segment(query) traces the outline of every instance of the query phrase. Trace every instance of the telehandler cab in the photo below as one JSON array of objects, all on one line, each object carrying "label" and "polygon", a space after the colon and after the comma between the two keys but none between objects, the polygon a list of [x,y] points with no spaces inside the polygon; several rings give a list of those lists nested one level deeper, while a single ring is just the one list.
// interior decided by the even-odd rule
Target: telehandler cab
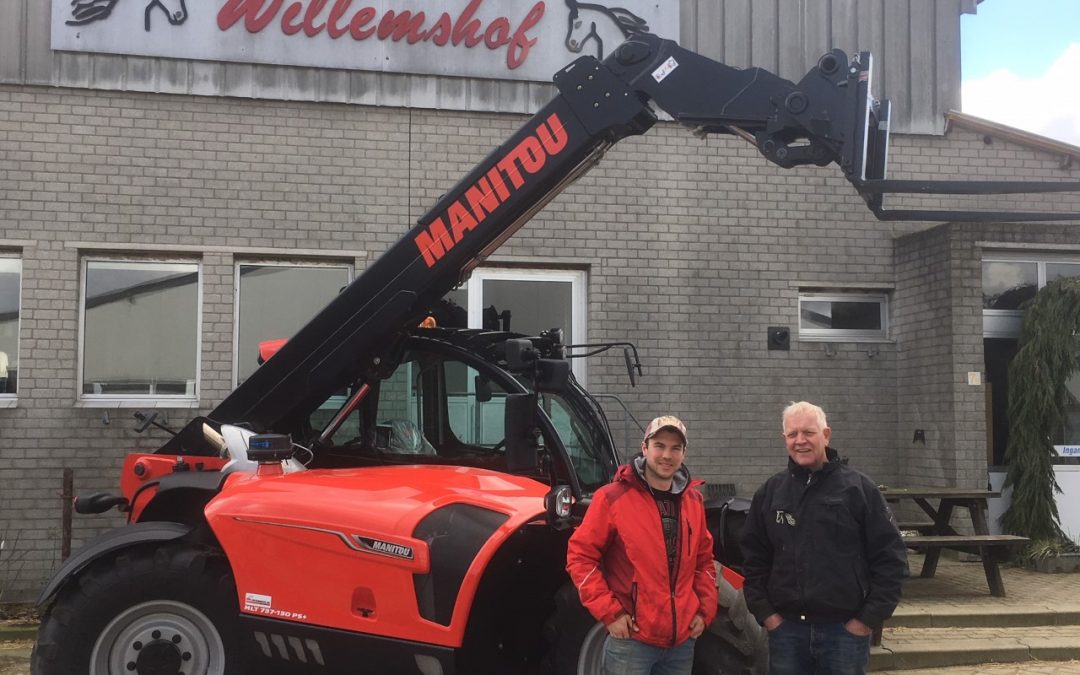
[{"label": "telehandler cab", "polygon": [[[1078,184],[915,182],[886,180],[889,105],[870,96],[871,55],[830,51],[796,84],[759,69],[736,70],[647,33],[633,36],[603,61],[582,57],[554,75],[558,95],[481,163],[291,339],[264,352],[265,363],[204,418],[192,420],[156,453],[128,456],[121,479],[122,494],[79,498],[78,511],[98,513],[119,505],[130,523],[91,542],[64,563],[40,595],[47,607],[31,662],[37,675],[229,675],[280,672],[392,675],[599,675],[604,631],[582,608],[564,570],[567,539],[587,508],[592,492],[612,478],[619,456],[601,406],[571,376],[560,331],[529,337],[501,332],[417,327],[472,270],[558,193],[599,161],[612,143],[648,131],[658,120],[652,104],[699,133],[736,133],[752,141],[766,158],[783,167],[837,164],[879,218],[977,220],[1001,214],[887,211],[883,196],[893,192],[976,192],[1077,190]],[[746,609],[739,576],[726,564],[720,578],[720,616],[697,643],[695,674],[764,672],[764,635]],[[1028,213],[1009,218],[1052,219],[1064,215]]]}]

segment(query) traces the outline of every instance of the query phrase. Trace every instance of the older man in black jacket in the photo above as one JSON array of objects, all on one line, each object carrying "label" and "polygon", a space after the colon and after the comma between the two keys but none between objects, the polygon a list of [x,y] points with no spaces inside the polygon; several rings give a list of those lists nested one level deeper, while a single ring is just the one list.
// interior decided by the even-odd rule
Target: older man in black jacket
[{"label": "older man in black jacket", "polygon": [[742,534],[746,598],[750,609],[769,633],[770,671],[773,675],[861,675],[867,669],[871,631],[891,615],[900,599],[902,582],[907,575],[906,549],[888,507],[875,484],[864,475],[840,463],[836,451],[827,445],[831,435],[823,409],[806,401],[790,404],[783,412],[783,432],[789,456],[788,468],[768,479],[756,493]]}]

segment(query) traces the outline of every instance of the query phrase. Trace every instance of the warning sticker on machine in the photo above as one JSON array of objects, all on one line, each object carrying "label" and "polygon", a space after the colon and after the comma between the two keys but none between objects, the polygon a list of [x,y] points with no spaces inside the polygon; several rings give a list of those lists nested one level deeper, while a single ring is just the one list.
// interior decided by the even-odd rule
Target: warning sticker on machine
[{"label": "warning sticker on machine", "polygon": [[245,599],[243,611],[251,613],[285,619],[305,620],[308,617],[303,613],[277,609],[272,607],[272,596],[253,593],[245,593]]},{"label": "warning sticker on machine", "polygon": [[678,67],[678,63],[673,57],[669,57],[662,65],[652,72],[653,78],[659,83]]},{"label": "warning sticker on machine", "polygon": [[272,607],[272,596],[253,593],[245,593],[245,605],[248,605],[256,607],[268,608]]}]

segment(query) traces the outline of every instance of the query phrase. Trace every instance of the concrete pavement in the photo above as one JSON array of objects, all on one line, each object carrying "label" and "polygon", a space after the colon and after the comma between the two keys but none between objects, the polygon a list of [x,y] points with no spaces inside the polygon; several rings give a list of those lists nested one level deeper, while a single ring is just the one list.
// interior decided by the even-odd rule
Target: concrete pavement
[{"label": "concrete pavement", "polygon": [[[1080,666],[1056,663],[1080,659],[1080,574],[1043,574],[1025,568],[1003,565],[1001,571],[1007,596],[998,599],[990,595],[981,563],[941,559],[934,579],[918,578],[923,556],[911,554],[909,559],[913,576],[905,583],[903,599],[892,619],[886,623],[881,646],[872,651],[871,669],[880,672],[899,670],[911,674],[922,668],[938,673],[951,666],[999,662],[1014,664],[1003,672],[1075,672],[1080,673]],[[956,672],[983,672],[969,669]],[[1044,667],[1052,670],[1028,670]]]},{"label": "concrete pavement", "polygon": [[[1052,675],[1080,675],[1080,574],[1043,574],[1019,567],[1001,566],[1007,597],[997,599],[989,594],[981,563],[941,559],[935,579],[919,579],[922,557],[914,554],[909,557],[914,576],[905,583],[903,600],[883,632],[882,646],[872,650],[871,671],[896,675]],[[5,639],[0,630],[0,675],[29,675],[30,641],[12,631]]]},{"label": "concrete pavement", "polygon": [[1080,675],[1080,661],[1058,662],[1039,662],[1029,661],[1023,663],[997,664],[928,669],[928,670],[880,671],[878,675]]}]

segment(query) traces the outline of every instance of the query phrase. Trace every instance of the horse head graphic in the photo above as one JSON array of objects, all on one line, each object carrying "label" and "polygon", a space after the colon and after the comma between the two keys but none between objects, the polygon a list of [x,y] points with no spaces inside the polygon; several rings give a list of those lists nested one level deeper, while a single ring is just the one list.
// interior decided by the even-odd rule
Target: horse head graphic
[{"label": "horse head graphic", "polygon": [[150,31],[150,24],[151,14],[154,9],[160,9],[166,16],[170,24],[174,26],[181,25],[186,21],[188,14],[186,7],[186,0],[151,0],[146,7],[144,17],[144,27],[146,31]]},{"label": "horse head graphic", "polygon": [[[107,19],[111,14],[118,0],[71,0],[72,10],[71,18],[66,21],[66,25],[83,25],[96,21]],[[186,6],[186,0],[149,0],[144,13],[144,29],[150,32],[152,11],[159,10],[164,13],[169,23],[174,26],[183,24],[188,19],[188,12]]]},{"label": "horse head graphic", "polygon": [[603,24],[612,23],[621,33],[624,40],[632,35],[648,32],[649,28],[645,20],[627,9],[620,7],[609,7],[604,5],[573,0],[564,0],[569,9],[568,20],[568,27],[565,39],[565,44],[568,50],[574,53],[581,53],[590,41],[595,47],[595,56],[602,60],[604,56],[603,40],[596,28],[598,19]]}]

